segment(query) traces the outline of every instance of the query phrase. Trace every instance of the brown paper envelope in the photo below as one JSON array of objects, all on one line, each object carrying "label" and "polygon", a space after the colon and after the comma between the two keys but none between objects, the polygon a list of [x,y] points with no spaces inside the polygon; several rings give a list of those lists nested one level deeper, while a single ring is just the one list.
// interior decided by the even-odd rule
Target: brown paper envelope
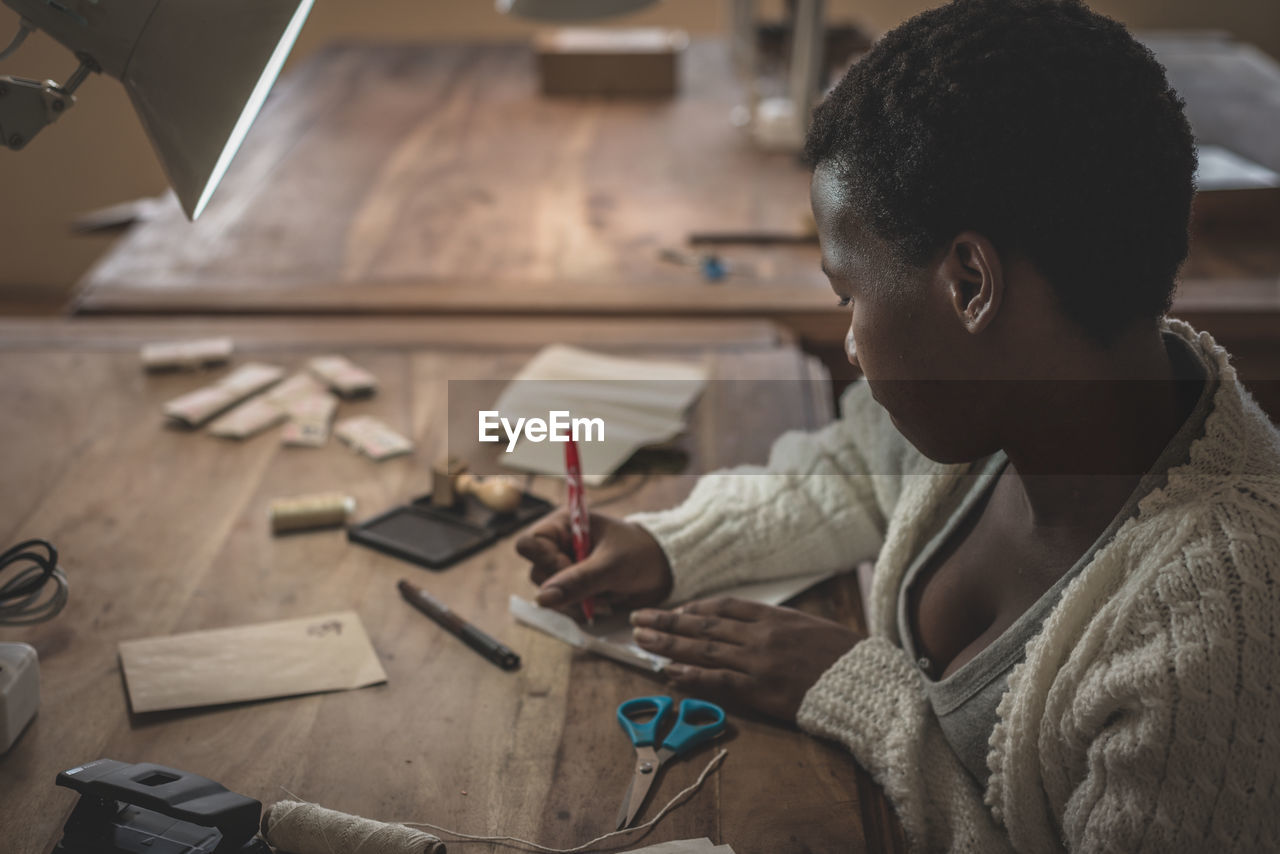
[{"label": "brown paper envelope", "polygon": [[347,611],[311,617],[120,642],[119,653],[133,712],[138,713],[239,702],[364,687],[385,682],[387,678],[357,613]]}]

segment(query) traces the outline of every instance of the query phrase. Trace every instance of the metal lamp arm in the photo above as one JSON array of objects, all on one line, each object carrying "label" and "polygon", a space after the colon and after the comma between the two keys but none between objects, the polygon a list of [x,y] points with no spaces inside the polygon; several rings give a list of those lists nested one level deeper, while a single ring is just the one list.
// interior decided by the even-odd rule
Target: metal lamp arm
[{"label": "metal lamp arm", "polygon": [[0,138],[5,146],[13,150],[20,150],[43,128],[54,121],[75,102],[74,96],[67,90],[51,80],[39,81],[18,77],[0,75]]},{"label": "metal lamp arm", "polygon": [[[87,55],[78,54],[80,65],[64,87],[51,80],[40,81],[14,76],[0,75],[0,143],[13,150],[20,150],[43,128],[54,121],[75,103],[74,92],[91,71],[100,71],[98,63]],[[9,45],[0,51],[0,60],[9,57],[21,46],[28,35],[38,29],[38,24],[22,14],[17,33]]]}]

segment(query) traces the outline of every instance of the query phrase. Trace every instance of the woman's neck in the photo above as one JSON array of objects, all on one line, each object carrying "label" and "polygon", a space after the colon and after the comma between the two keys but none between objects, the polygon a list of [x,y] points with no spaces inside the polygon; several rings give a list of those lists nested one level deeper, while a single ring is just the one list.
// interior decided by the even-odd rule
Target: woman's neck
[{"label": "woman's neck", "polygon": [[1003,446],[1024,496],[1027,522],[1036,527],[1095,526],[1100,519],[1112,519],[1193,410],[1198,392],[1196,384],[1179,381],[1179,372],[1158,328],[1127,334],[1105,349],[1082,341],[1074,353],[1069,347],[1062,355],[1058,378],[1019,384],[1017,411],[1021,414]]}]

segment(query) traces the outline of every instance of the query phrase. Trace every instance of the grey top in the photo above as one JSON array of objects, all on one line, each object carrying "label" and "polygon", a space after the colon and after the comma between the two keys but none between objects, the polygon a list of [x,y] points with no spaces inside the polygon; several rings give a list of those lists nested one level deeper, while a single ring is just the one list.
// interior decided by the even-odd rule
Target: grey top
[{"label": "grey top", "polygon": [[987,763],[990,737],[997,721],[996,710],[1013,667],[1023,659],[1028,642],[1039,633],[1042,624],[1071,580],[1091,561],[1095,553],[1111,540],[1118,528],[1135,513],[1141,498],[1164,484],[1168,470],[1188,460],[1191,443],[1202,436],[1217,382],[1193,348],[1176,336],[1166,333],[1165,340],[1184,351],[1188,370],[1203,386],[1194,409],[1107,528],[1067,572],[1004,632],[951,675],[936,681],[927,676],[932,664],[917,653],[908,615],[908,592],[917,576],[978,502],[989,493],[1008,461],[1002,451],[977,465],[970,488],[958,494],[942,528],[923,546],[908,568],[899,591],[897,607],[898,628],[905,650],[921,667],[926,693],[947,741],[963,765],[984,789],[990,773]]}]

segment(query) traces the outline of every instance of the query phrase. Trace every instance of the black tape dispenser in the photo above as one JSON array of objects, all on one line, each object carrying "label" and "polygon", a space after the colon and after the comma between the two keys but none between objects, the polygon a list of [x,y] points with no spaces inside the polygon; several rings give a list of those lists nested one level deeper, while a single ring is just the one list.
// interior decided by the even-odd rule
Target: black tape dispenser
[{"label": "black tape dispenser", "polygon": [[54,850],[55,854],[269,854],[267,843],[256,837],[262,803],[229,791],[218,783],[200,776],[149,763],[130,764],[102,758],[58,774],[56,784],[79,792],[81,797],[64,828],[64,836]]}]

